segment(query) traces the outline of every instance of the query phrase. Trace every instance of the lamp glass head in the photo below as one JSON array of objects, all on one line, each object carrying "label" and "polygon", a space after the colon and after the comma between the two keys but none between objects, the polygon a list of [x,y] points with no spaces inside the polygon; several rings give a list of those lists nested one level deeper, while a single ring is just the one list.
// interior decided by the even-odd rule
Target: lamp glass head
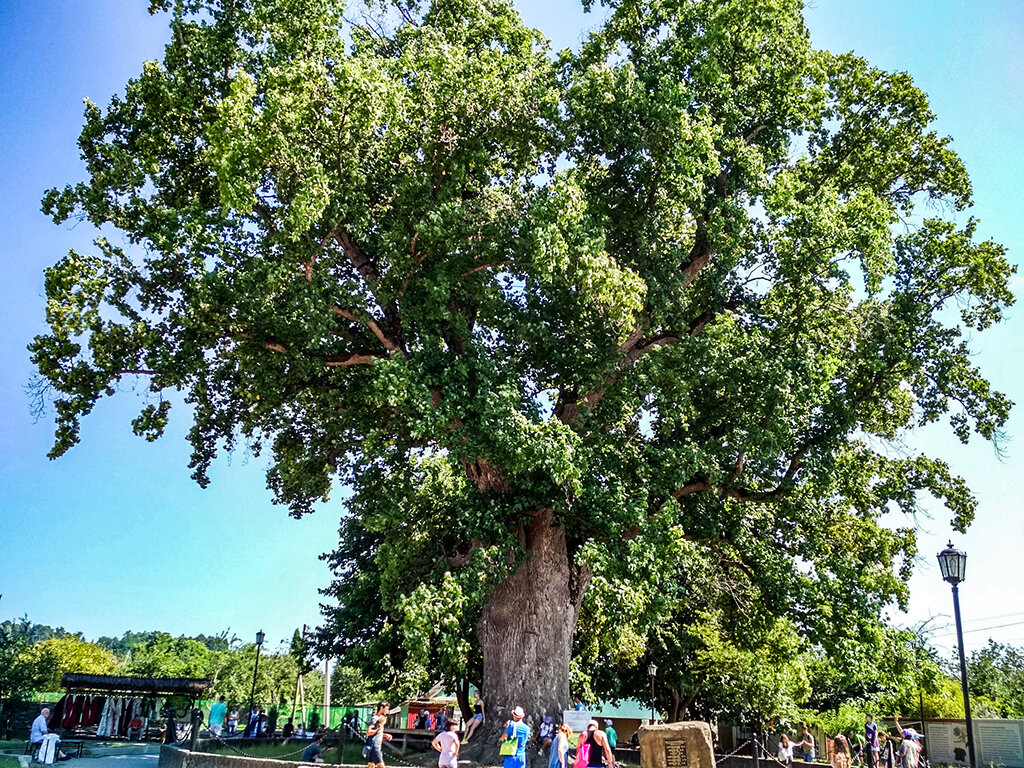
[{"label": "lamp glass head", "polygon": [[955,585],[963,581],[965,577],[966,561],[967,557],[965,553],[954,548],[950,542],[947,547],[937,555],[941,573],[944,580],[953,585]]}]

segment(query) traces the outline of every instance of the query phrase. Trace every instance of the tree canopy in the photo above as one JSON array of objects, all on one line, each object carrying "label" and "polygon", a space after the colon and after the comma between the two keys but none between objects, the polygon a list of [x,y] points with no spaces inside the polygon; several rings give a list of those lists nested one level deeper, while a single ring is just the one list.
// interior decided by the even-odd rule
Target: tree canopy
[{"label": "tree canopy", "polygon": [[[967,335],[991,326],[1012,301],[1003,246],[976,239],[968,174],[909,76],[811,47],[797,0],[606,0],[607,19],[577,50],[555,54],[505,0],[375,3],[361,14],[334,0],[153,0],[154,10],[171,10],[172,42],[105,110],[89,102],[80,141],[87,180],[45,193],[44,208],[58,223],[79,217],[123,238],[100,237],[92,253],[72,252],[46,272],[48,332],[31,343],[41,396],[54,398],[57,457],[78,442],[80,419],[134,376],[149,382],[134,431],[150,441],[161,436],[178,391],[191,418],[192,474],[203,485],[214,457],[241,445],[270,454],[267,484],[294,515],[306,514],[340,482],[352,489],[332,593],[340,601],[322,636],[325,648],[354,649],[366,628],[352,626],[352,603],[375,604],[366,621],[386,631],[372,672],[393,685],[405,674],[482,682],[501,708],[519,701],[537,713],[567,705],[569,657],[575,628],[577,649],[628,669],[670,643],[690,644],[741,669],[764,637],[782,652],[790,630],[812,646],[858,657],[857,643],[877,632],[883,606],[903,603],[915,548],[913,527],[885,513],[915,511],[921,492],[940,499],[961,531],[975,514],[973,496],[942,460],[899,449],[907,429],[945,419],[959,439],[998,437],[1011,403],[988,384],[972,360]],[[520,681],[511,669],[531,664],[538,681]],[[698,667],[678,672],[697,686]]]},{"label": "tree canopy", "polygon": [[988,699],[999,717],[1018,718],[1024,717],[1024,649],[996,642],[990,639],[986,647],[971,654],[968,660],[968,683],[973,703],[975,697],[983,696]]}]

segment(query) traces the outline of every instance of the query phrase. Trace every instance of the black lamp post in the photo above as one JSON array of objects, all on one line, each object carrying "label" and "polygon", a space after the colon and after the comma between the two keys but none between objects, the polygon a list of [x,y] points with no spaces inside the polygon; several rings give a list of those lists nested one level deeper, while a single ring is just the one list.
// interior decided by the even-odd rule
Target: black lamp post
[{"label": "black lamp post", "polygon": [[251,691],[249,713],[248,715],[249,721],[246,728],[246,736],[252,736],[253,724],[252,719],[254,711],[254,698],[257,679],[260,650],[265,638],[265,633],[261,630],[256,633],[256,655],[252,687]]},{"label": "black lamp post", "polygon": [[654,683],[658,668],[653,661],[648,665],[648,671],[651,682],[651,725],[654,725],[655,721],[654,687]]},{"label": "black lamp post", "polygon": [[943,579],[951,584],[952,589],[962,687],[964,700],[968,750],[970,767],[976,768],[975,751],[964,648],[958,591],[958,584],[964,580],[966,563],[966,554],[954,548],[950,540],[948,547],[937,555]]}]

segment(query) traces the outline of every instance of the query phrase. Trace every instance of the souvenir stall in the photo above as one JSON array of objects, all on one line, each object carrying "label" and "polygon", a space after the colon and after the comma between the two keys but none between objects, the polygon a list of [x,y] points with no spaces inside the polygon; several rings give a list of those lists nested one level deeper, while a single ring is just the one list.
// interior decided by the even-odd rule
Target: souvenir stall
[{"label": "souvenir stall", "polygon": [[65,673],[61,681],[65,694],[53,708],[48,723],[49,729],[102,739],[144,740],[149,733],[160,733],[162,725],[162,715],[169,697],[181,697],[188,700],[189,709],[211,686],[210,680],[185,678],[153,678]]}]

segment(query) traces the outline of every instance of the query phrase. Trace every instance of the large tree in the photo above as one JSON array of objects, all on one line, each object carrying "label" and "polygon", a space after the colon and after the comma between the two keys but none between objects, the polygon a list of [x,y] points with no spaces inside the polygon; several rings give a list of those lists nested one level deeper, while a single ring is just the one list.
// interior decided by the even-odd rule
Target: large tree
[{"label": "large tree", "polygon": [[[976,222],[954,223],[971,202],[969,177],[909,76],[811,48],[797,0],[607,0],[607,20],[576,51],[555,56],[504,0],[440,0],[343,10],[341,0],[152,0],[171,14],[172,42],[105,110],[88,103],[80,145],[89,175],[84,182],[46,193],[44,208],[59,223],[75,216],[123,235],[124,243],[101,238],[94,253],[73,252],[46,272],[49,332],[30,345],[44,395],[56,401],[56,457],[79,441],[79,419],[129,377],[145,377],[149,393],[134,430],[151,441],[163,432],[177,390],[191,415],[194,478],[203,485],[216,454],[240,445],[272,454],[267,484],[294,515],[306,514],[339,483],[352,489],[347,506],[367,550],[337,556],[339,598],[381,602],[366,620],[447,646],[433,652],[451,675],[475,677],[475,661],[456,661],[466,635],[482,650],[482,685],[494,712],[521,703],[537,714],[567,705],[572,637],[592,580],[598,613],[635,598],[639,610],[656,597],[636,583],[648,553],[638,542],[676,536],[720,570],[737,572],[779,614],[790,600],[797,630],[828,632],[835,618],[814,606],[878,614],[887,601],[903,599],[914,546],[913,530],[888,530],[879,520],[888,508],[914,509],[921,491],[943,500],[959,530],[973,517],[974,499],[941,461],[892,448],[905,429],[946,417],[960,439],[997,437],[1010,406],[975,369],[964,335],[998,321],[1011,298],[1002,246],[975,239]],[[373,560],[374,582],[357,566]]]},{"label": "large tree", "polygon": [[7,728],[9,717],[5,717],[5,708],[8,701],[20,698],[32,690],[35,672],[32,665],[25,656],[25,651],[32,645],[29,639],[30,623],[25,619],[20,622],[6,621],[0,623],[0,738],[10,738]]}]

